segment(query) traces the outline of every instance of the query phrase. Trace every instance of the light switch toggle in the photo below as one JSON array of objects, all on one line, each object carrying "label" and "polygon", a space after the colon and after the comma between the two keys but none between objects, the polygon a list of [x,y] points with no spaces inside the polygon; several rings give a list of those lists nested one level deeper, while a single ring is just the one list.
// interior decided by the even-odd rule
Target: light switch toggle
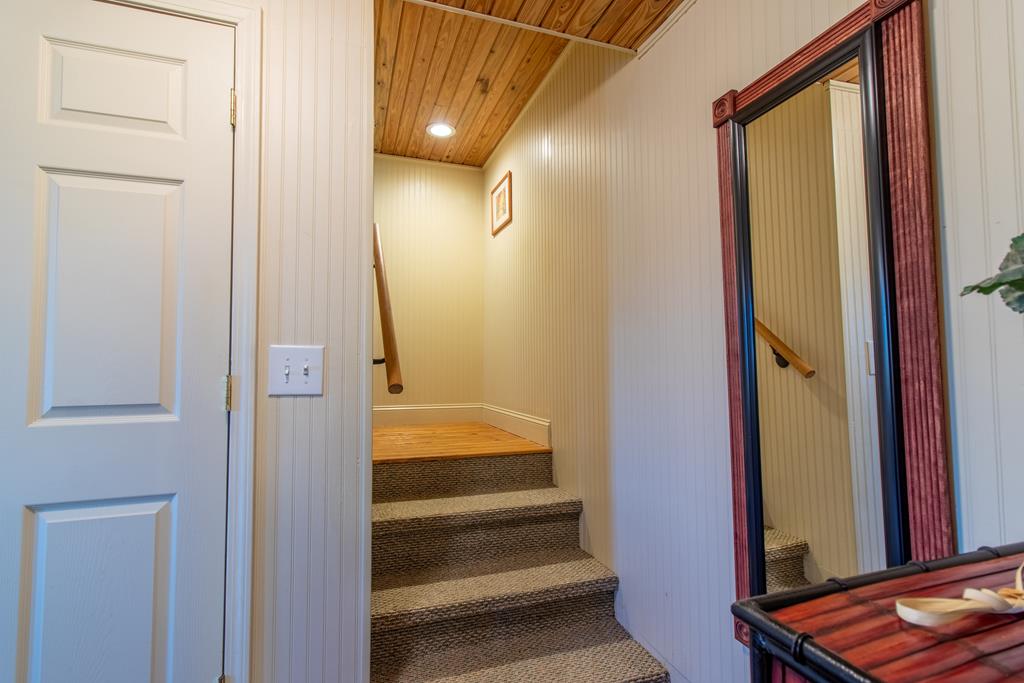
[{"label": "light switch toggle", "polygon": [[[271,345],[269,351],[269,396],[323,395],[324,345]],[[302,369],[301,374],[292,372],[293,367]]]}]

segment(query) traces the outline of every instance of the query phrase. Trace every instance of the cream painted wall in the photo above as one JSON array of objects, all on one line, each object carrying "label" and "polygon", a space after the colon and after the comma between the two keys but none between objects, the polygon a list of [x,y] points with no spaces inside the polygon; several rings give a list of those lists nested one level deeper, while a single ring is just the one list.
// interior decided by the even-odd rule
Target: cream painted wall
[{"label": "cream painted wall", "polygon": [[805,559],[805,575],[813,584],[832,576],[846,576],[858,573],[848,427],[846,372],[830,93],[826,86],[815,83],[747,126],[748,183],[750,199],[751,251],[755,315],[817,370],[810,380],[791,369],[778,368],[769,345],[759,337],[756,343],[762,484],[766,524],[808,541],[810,551]]},{"label": "cream painted wall", "polygon": [[513,170],[514,222],[486,245],[484,400],[551,419],[559,483],[584,497],[584,543],[622,578],[616,612],[628,629],[670,667],[675,681],[742,681],[748,676],[744,649],[733,641],[729,606],[734,597],[730,483],[715,135],[710,123],[710,103],[728,89],[745,85],[854,8],[853,0],[700,0],[642,59],[630,61],[597,48],[572,46],[486,165],[484,187],[489,188],[508,169]]},{"label": "cream painted wall", "polygon": [[556,484],[582,494],[590,505],[582,526],[584,547],[606,561],[611,559],[611,461],[607,458],[610,420],[607,402],[609,396],[608,263],[608,204],[603,191],[614,163],[607,147],[582,136],[583,126],[593,135],[609,126],[595,100],[588,98],[624,61],[603,51],[562,62],[543,94],[536,99],[484,169],[486,196],[507,170],[512,170],[513,224],[485,242],[484,293],[484,402],[551,420]]},{"label": "cream painted wall", "polygon": [[[368,674],[368,603],[370,342],[372,179],[373,6],[370,0],[264,0],[263,172],[258,331],[260,368],[257,414],[252,680],[257,683],[364,681]],[[312,398],[266,398],[266,347],[273,343],[326,344],[325,396]]]},{"label": "cream painted wall", "polygon": [[954,419],[953,443],[960,544],[962,550],[1024,540],[1024,496],[1020,495],[1018,482],[1024,481],[1024,325],[1024,316],[1009,311],[997,297],[958,297],[961,287],[992,274],[1007,251],[1011,237],[1024,231],[1024,0],[932,0],[929,5],[932,30],[935,112],[938,123],[938,161],[946,299],[948,357]]},{"label": "cream painted wall", "polygon": [[[374,220],[379,223],[397,332],[405,391],[397,396],[388,393],[383,365],[374,369],[374,405],[424,405],[481,403],[482,397],[483,329],[483,242],[490,237],[482,221],[485,211],[482,171],[476,168],[379,155],[374,159]],[[374,305],[374,356],[382,357],[379,314]]]}]

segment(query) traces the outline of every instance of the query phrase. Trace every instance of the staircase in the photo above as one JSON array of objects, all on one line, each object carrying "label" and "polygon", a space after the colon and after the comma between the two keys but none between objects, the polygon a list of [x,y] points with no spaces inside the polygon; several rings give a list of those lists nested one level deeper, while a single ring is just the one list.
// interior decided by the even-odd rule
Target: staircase
[{"label": "staircase", "polygon": [[615,621],[612,603],[618,577],[578,547],[581,501],[553,486],[550,452],[521,455],[492,455],[373,463],[373,576],[371,605],[372,683],[435,681],[449,683],[669,683],[668,672]]}]

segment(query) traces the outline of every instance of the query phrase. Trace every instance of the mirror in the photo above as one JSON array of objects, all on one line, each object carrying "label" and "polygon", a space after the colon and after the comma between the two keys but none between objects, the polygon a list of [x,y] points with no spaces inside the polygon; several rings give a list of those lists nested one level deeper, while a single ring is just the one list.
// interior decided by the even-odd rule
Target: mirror
[{"label": "mirror", "polygon": [[769,110],[745,126],[750,254],[755,332],[755,356],[766,591],[774,592],[820,582],[832,576],[848,576],[886,568],[886,557],[875,361],[872,283],[859,59],[853,58]]},{"label": "mirror", "polygon": [[[717,140],[734,532],[736,598],[740,599],[820,580],[951,555],[956,549],[948,456],[948,413],[945,401],[937,229],[933,194],[925,12],[922,0],[869,0],[740,90],[729,90],[712,102],[711,112]],[[746,625],[735,621],[736,639],[750,642]]]}]

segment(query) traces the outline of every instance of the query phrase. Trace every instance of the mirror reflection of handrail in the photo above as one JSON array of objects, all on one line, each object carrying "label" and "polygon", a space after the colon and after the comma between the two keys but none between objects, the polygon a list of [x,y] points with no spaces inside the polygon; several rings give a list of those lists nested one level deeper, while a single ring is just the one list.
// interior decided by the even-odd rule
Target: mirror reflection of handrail
[{"label": "mirror reflection of handrail", "polygon": [[[379,226],[374,222],[373,227],[373,250],[375,278],[380,316],[384,356],[382,360],[385,366],[389,394],[401,394],[404,389],[388,283],[386,273],[380,235]],[[374,363],[379,363],[375,358]]]},{"label": "mirror reflection of handrail", "polygon": [[805,378],[812,378],[817,373],[809,364],[784,342],[760,320],[754,318],[756,333],[767,342],[775,355],[777,364],[783,368],[791,366]]}]

